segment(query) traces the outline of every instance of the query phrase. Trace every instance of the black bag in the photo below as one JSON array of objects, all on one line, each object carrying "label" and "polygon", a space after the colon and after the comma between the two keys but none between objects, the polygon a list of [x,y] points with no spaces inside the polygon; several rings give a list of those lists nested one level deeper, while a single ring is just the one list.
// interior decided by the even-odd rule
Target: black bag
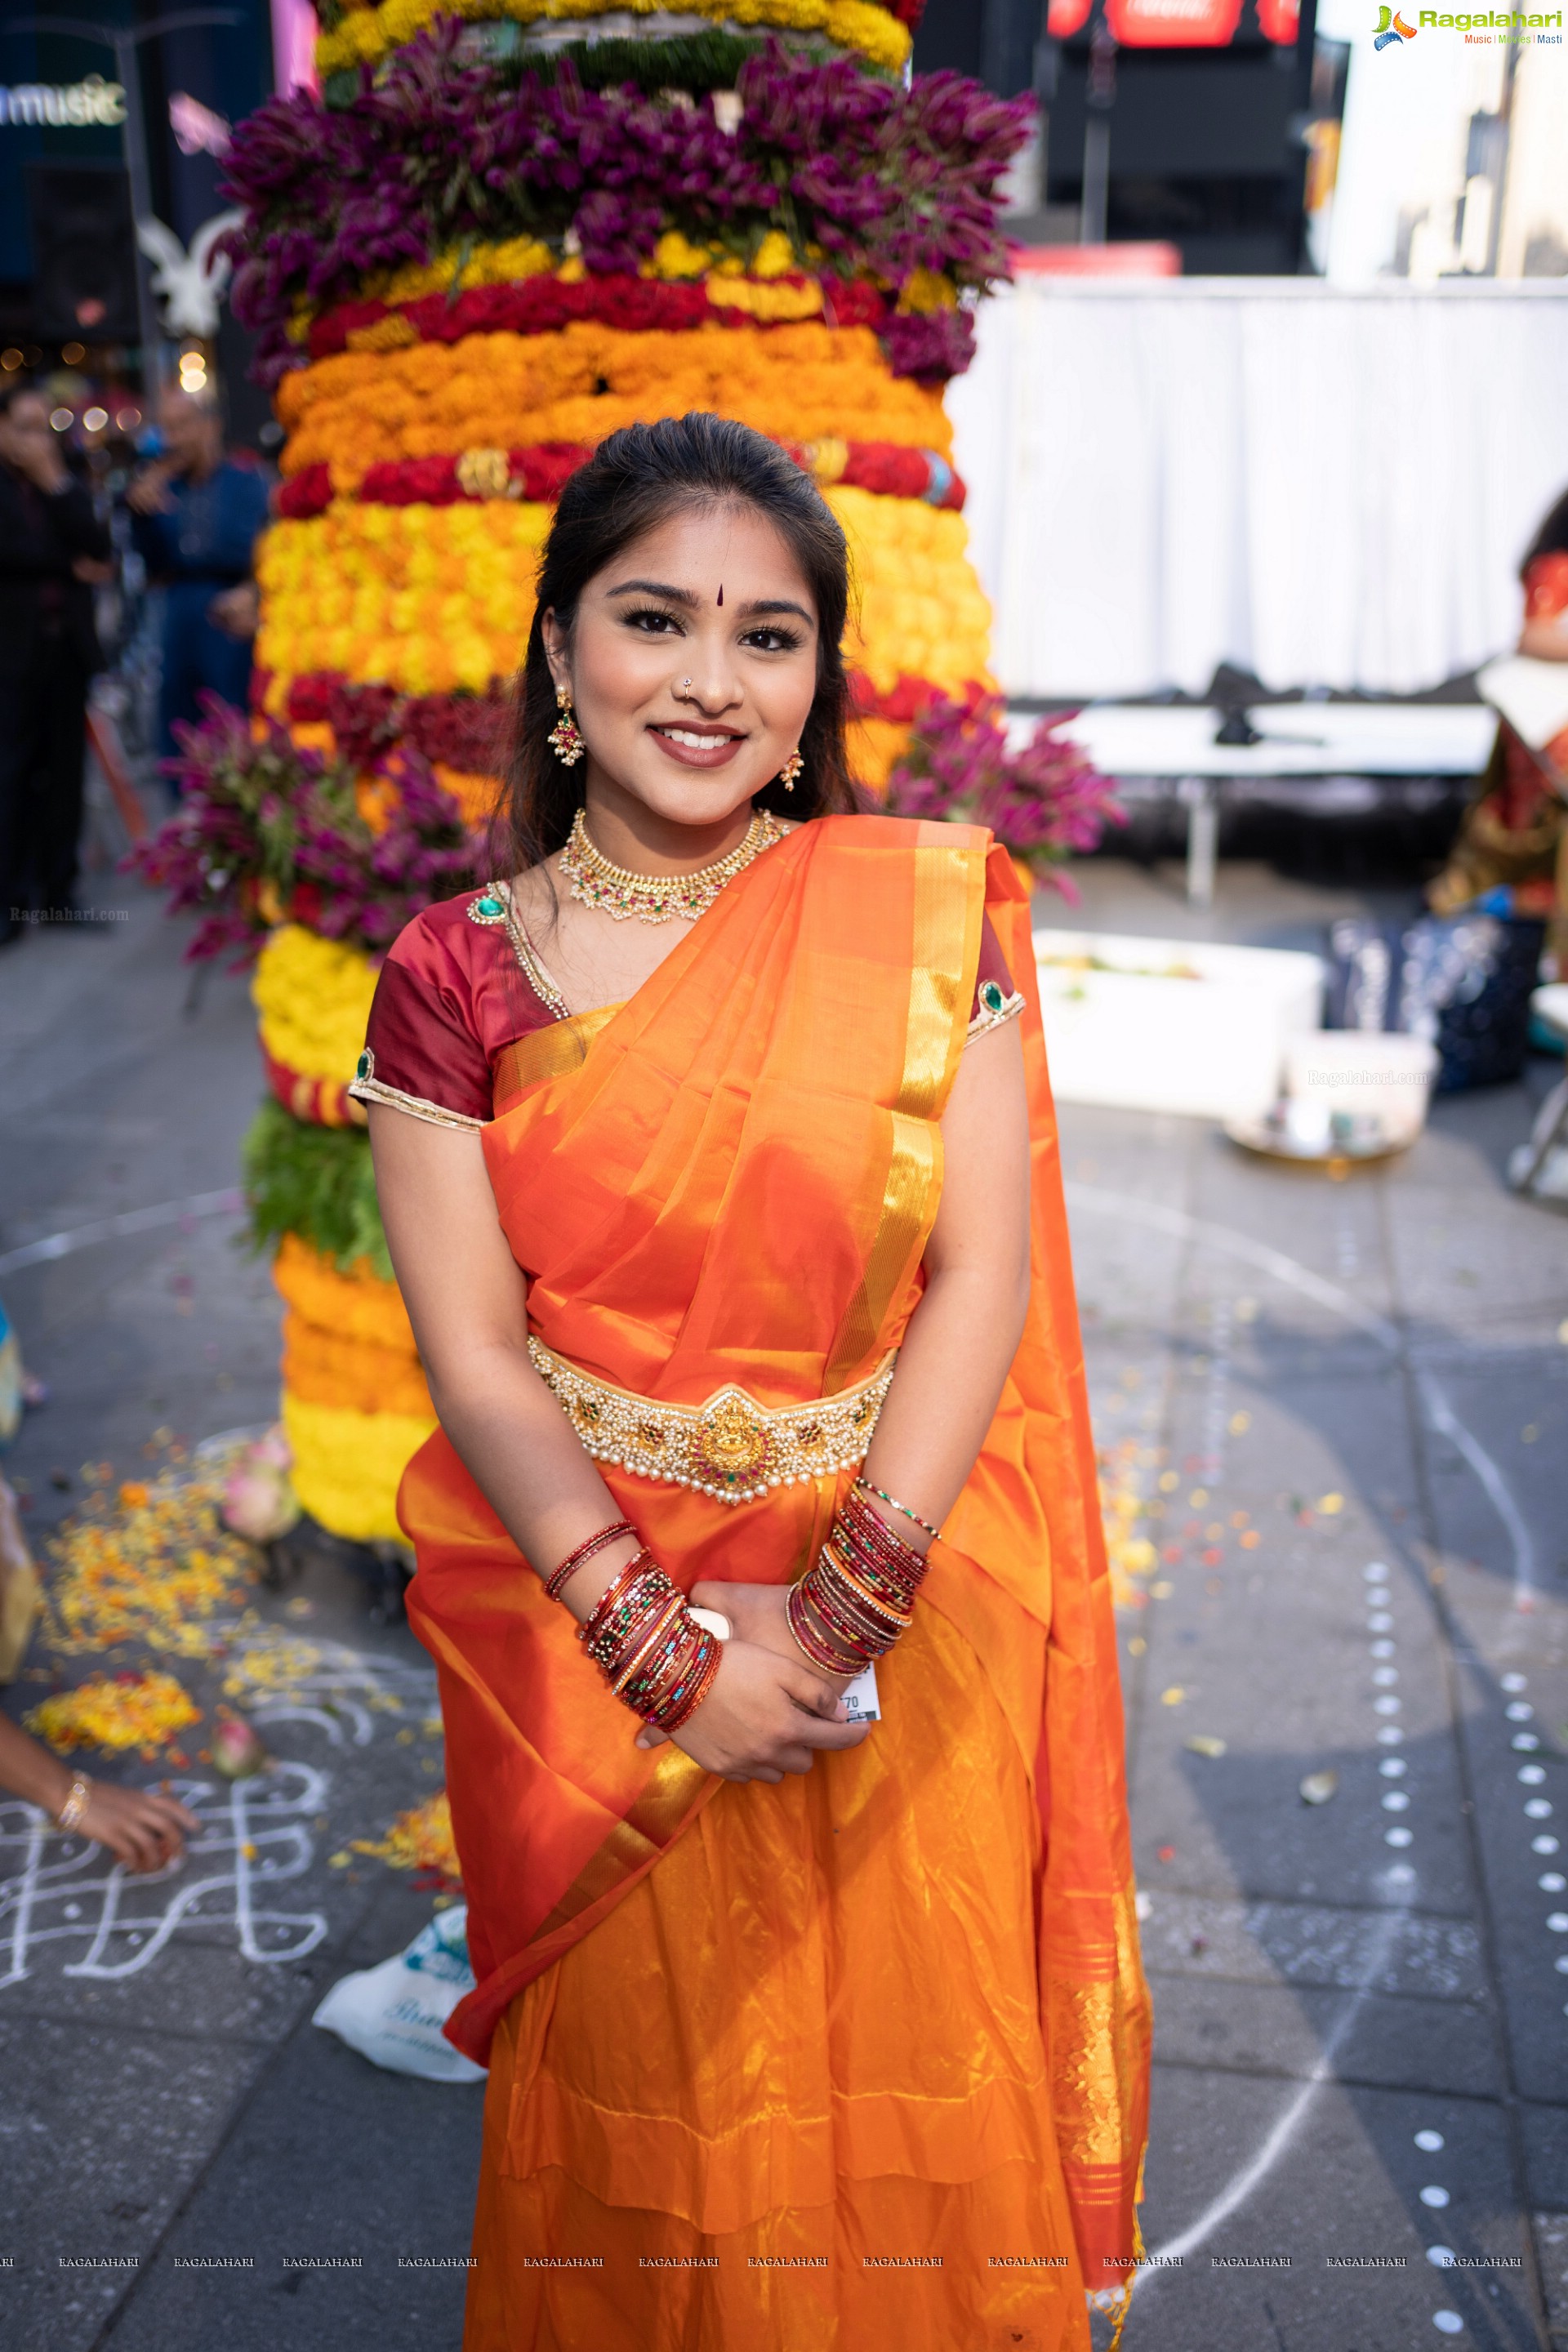
[{"label": "black bag", "polygon": [[1426,1037],[1436,1046],[1441,1060],[1436,1090],[1442,1093],[1518,1079],[1527,1053],[1531,995],[1536,985],[1545,934],[1544,922],[1471,912],[1445,917],[1426,916],[1405,926],[1343,918],[1331,925],[1326,1026],[1364,1032],[1395,1031]]}]

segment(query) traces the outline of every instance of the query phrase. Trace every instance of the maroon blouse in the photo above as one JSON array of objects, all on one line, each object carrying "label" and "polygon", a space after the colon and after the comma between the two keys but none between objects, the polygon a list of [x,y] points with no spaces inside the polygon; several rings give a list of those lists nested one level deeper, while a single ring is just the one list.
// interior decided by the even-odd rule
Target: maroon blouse
[{"label": "maroon blouse", "polygon": [[[487,912],[500,903],[491,891],[471,891],[425,908],[399,933],[382,968],[369,1017],[365,1049],[351,1093],[363,1101],[388,1102],[437,1123],[478,1128],[493,1116],[492,1068],[501,1052],[519,1038],[567,1016],[568,1010],[539,959],[514,949],[506,923]],[[984,919],[970,1026],[971,1036],[1015,1016],[1023,1008],[989,918]]]}]

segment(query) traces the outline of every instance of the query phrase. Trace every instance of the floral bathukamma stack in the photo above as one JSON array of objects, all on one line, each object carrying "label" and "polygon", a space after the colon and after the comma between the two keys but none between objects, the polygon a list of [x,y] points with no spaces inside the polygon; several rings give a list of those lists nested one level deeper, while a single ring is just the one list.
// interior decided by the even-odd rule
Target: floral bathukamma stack
[{"label": "floral bathukamma stack", "polygon": [[231,186],[250,215],[236,243],[235,308],[258,332],[286,433],[280,517],[262,552],[263,621],[258,646],[264,709],[286,727],[340,731],[366,697],[394,698],[425,724],[469,725],[499,709],[528,636],[533,567],[561,483],[606,434],[628,422],[709,408],[778,439],[816,476],[851,540],[858,586],[859,770],[880,788],[923,710],[940,699],[970,707],[989,687],[989,612],[970,564],[942,388],[973,352],[972,302],[1005,268],[996,190],[1030,113],[948,73],[903,83],[915,8],[852,0],[734,0],[658,20],[696,28],[649,39],[598,38],[599,0],[465,0],[439,13],[421,0],[385,0],[382,6],[326,7],[319,56],[324,96],[273,101],[241,131],[230,163]]},{"label": "floral bathukamma stack", "polygon": [[173,909],[201,917],[186,954],[250,964],[267,1099],[244,1142],[243,1171],[254,1241],[274,1254],[274,1276],[284,1302],[281,1409],[299,1502],[331,1533],[358,1542],[397,1540],[395,1495],[405,1464],[434,1426],[434,1415],[382,1231],[363,1109],[349,1097],[382,952],[420,907],[470,886],[486,867],[486,845],[435,764],[414,748],[389,750],[370,728],[332,754],[293,740],[279,727],[218,708],[189,739],[179,768],[180,812],[137,856],[143,873],[168,890]]},{"label": "floral bathukamma stack", "polygon": [[[395,1485],[432,1415],[384,1244],[359,1108],[347,1096],[378,957],[416,908],[489,875],[482,831],[504,759],[506,694],[531,622],[533,569],[561,485],[607,433],[628,422],[710,408],[777,438],[818,481],[850,538],[858,576],[858,765],[879,789],[928,711],[950,732],[990,745],[989,614],[970,564],[942,386],[970,360],[973,302],[1005,268],[996,190],[1030,114],[949,73],[904,82],[917,0],[700,0],[637,39],[616,37],[600,0],[398,0],[349,7],[327,0],[319,58],[323,91],[271,100],[237,132],[227,169],[247,220],[234,238],[236,311],[254,330],[285,434],[279,519],[259,551],[258,708],[251,733],[218,719],[190,747],[182,813],[143,864],[206,919],[192,951],[251,954],[269,1101],[246,1147],[247,1192],[286,1301],[282,1404],[300,1501],[332,1533],[364,1540],[395,1537]],[[953,793],[926,775],[916,787],[934,809]]]}]

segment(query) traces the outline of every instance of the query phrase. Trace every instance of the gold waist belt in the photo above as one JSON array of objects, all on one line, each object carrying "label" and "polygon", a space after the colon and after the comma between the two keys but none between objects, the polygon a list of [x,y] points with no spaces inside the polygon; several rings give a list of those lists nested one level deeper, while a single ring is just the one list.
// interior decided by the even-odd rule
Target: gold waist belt
[{"label": "gold waist belt", "polygon": [[731,1505],[759,1498],[772,1488],[837,1473],[863,1462],[893,1374],[896,1349],[868,1380],[828,1399],[770,1410],[736,1386],[725,1386],[698,1407],[653,1402],[586,1374],[531,1336],[527,1348],[535,1369],[560,1402],[591,1456],[638,1475],[687,1486]]}]

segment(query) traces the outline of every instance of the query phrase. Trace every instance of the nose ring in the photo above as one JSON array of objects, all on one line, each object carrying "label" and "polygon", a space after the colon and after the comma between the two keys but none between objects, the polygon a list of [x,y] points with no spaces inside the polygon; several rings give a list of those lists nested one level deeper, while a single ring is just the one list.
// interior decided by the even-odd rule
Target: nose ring
[{"label": "nose ring", "polygon": [[691,677],[686,677],[680,683],[680,694],[683,699],[687,698],[693,682]]}]

